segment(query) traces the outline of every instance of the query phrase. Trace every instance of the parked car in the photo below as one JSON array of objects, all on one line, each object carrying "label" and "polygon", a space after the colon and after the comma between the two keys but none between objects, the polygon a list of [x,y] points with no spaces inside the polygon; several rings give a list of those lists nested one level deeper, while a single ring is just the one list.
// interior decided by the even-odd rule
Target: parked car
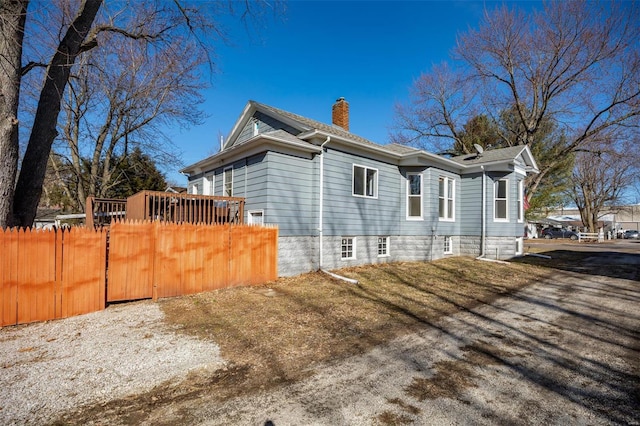
[{"label": "parked car", "polygon": [[541,237],[546,239],[563,238],[569,238],[573,240],[578,240],[578,233],[564,228],[546,228],[542,230]]},{"label": "parked car", "polygon": [[626,239],[639,239],[640,237],[640,232],[637,230],[626,230],[623,235],[623,238]]}]

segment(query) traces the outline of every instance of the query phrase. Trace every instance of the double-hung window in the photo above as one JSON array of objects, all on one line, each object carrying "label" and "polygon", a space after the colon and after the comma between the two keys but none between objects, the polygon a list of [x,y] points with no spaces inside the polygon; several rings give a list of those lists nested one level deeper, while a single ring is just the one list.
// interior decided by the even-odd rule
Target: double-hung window
[{"label": "double-hung window", "polygon": [[412,220],[422,220],[422,173],[407,173],[407,219]]},{"label": "double-hung window", "polygon": [[519,182],[518,180],[518,187],[517,210],[517,218],[518,222],[522,222],[524,217],[524,183],[521,179]]},{"label": "double-hung window", "polygon": [[508,191],[508,180],[504,179],[494,182],[494,221],[508,221],[508,199],[507,195]]},{"label": "double-hung window", "polygon": [[225,196],[232,197],[233,195],[233,169],[232,167],[228,167],[223,170],[223,195]]},{"label": "double-hung window", "polygon": [[360,196],[364,197],[377,198],[378,176],[378,170],[376,169],[353,164],[353,187],[352,196]]},{"label": "double-hung window", "polygon": [[439,219],[445,221],[452,221],[456,219],[454,213],[455,211],[455,182],[453,179],[446,177],[439,177]]}]

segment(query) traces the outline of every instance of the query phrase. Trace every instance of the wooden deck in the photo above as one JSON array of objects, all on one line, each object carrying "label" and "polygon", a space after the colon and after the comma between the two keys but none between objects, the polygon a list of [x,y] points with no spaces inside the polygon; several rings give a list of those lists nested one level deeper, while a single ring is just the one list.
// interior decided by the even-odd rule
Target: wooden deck
[{"label": "wooden deck", "polygon": [[172,223],[215,224],[244,224],[244,198],[198,195],[182,193],[174,193],[158,191],[142,191],[124,200],[120,199],[103,199],[88,197],[86,205],[86,227],[98,227],[107,226],[115,219],[159,221]]}]

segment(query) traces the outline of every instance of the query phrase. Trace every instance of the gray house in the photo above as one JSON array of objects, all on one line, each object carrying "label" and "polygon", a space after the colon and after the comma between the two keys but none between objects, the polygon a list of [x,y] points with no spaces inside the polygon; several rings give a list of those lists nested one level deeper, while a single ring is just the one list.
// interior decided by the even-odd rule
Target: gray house
[{"label": "gray house", "polygon": [[483,256],[489,258],[509,258],[523,251],[524,216],[523,181],[527,173],[538,173],[534,158],[526,146],[487,150],[482,153],[448,158],[399,144],[379,145],[349,132],[349,105],[340,97],[332,107],[332,126],[253,101],[248,102],[219,153],[184,168],[190,193],[246,197],[245,222],[276,224],[279,228],[279,275],[285,276],[321,269],[335,269],[355,265],[381,262],[431,260],[450,255]]}]

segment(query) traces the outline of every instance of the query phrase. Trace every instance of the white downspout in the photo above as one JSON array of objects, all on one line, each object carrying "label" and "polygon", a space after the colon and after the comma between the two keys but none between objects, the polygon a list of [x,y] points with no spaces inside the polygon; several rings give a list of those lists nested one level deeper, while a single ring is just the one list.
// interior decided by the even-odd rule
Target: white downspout
[{"label": "white downspout", "polygon": [[481,252],[479,258],[483,258],[485,256],[486,244],[486,173],[484,167],[485,166],[481,166],[482,174],[482,209],[481,240]]},{"label": "white downspout", "polygon": [[321,150],[319,155],[320,157],[319,189],[319,220],[318,224],[319,240],[319,267],[318,269],[322,270],[323,266],[323,206],[324,174],[323,160],[324,156],[324,146],[331,141],[330,135],[326,137],[328,138],[320,145]]}]

